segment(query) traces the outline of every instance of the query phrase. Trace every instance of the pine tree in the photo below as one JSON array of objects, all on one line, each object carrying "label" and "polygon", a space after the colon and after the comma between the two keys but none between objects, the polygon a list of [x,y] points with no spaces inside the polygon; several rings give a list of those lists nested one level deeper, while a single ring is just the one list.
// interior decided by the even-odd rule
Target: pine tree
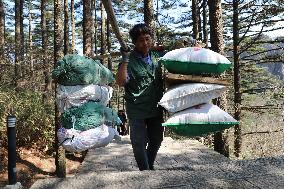
[{"label": "pine tree", "polygon": [[71,30],[72,35],[72,39],[71,52],[74,53],[75,53],[75,17],[74,13],[75,15],[74,0],[71,0],[71,20],[72,30],[71,28],[72,32]]},{"label": "pine tree", "polygon": [[15,70],[14,75],[15,73],[14,80],[14,85],[17,86],[18,86],[18,81],[20,77],[21,79],[22,74],[21,69],[21,34],[21,12],[20,7],[21,9],[20,2],[21,1],[15,1]]},{"label": "pine tree", "polygon": [[69,7],[68,0],[64,0],[64,55],[68,54],[69,52],[69,39],[70,41],[69,36]]},{"label": "pine tree", "polygon": [[[282,49],[276,46],[267,49],[265,46],[273,46],[272,43],[279,43],[279,41],[270,39],[264,36],[265,33],[280,29],[274,24],[284,19],[282,13],[284,9],[283,4],[279,4],[279,1],[255,1],[253,0],[244,2],[239,0],[235,0],[231,3],[225,4],[225,11],[227,11],[226,27],[225,29],[226,33],[233,33],[233,47],[228,46],[226,51],[233,51],[234,67],[234,105],[235,111],[234,116],[236,120],[241,120],[242,100],[242,91],[249,90],[244,84],[244,79],[240,79],[245,67],[244,64],[257,64],[276,61],[278,59],[276,56],[269,60],[266,54],[270,51]],[[236,125],[234,134],[235,138],[234,145],[234,153],[237,158],[241,155],[242,139],[242,129],[241,125]],[[231,14],[233,14],[233,22],[231,22]],[[275,26],[272,28],[268,28],[273,25]],[[254,29],[257,27],[261,29]],[[228,37],[224,39],[231,39]],[[248,76],[249,72],[245,75]]]},{"label": "pine tree", "polygon": [[[213,1],[208,1],[209,11],[210,34],[211,51],[212,50],[221,54],[224,54],[223,28],[222,9],[221,4],[221,0],[211,0]],[[229,157],[229,150],[227,142],[227,134],[225,133],[219,132],[215,134],[214,135],[214,150],[226,156],[227,157]],[[226,96],[221,96],[223,97],[217,99],[216,104],[226,111],[227,107],[227,105],[226,107],[227,101]]]},{"label": "pine tree", "polygon": [[41,0],[41,25],[40,23],[41,31],[41,45],[42,49],[41,53],[43,58],[43,66],[44,72],[43,70],[45,80],[43,96],[43,102],[46,103],[49,101],[50,101],[50,92],[52,89],[52,83],[51,78],[49,74],[50,72],[50,68],[48,58],[48,56],[46,52],[48,52],[48,43],[47,24],[47,17],[46,19],[47,11],[46,13],[47,1],[45,0]]},{"label": "pine tree", "polygon": [[153,32],[154,36],[153,37],[153,41],[156,41],[155,23],[154,16],[153,4],[153,0],[144,0],[144,21],[147,26],[150,27]]},{"label": "pine tree", "polygon": [[[63,10],[62,1],[60,0],[54,0],[54,67],[56,64],[56,62],[63,58],[64,53],[63,50],[63,30],[62,32],[63,25],[62,16]],[[55,160],[56,168],[56,173],[58,177],[62,178],[66,177],[66,168],[65,151],[63,147],[59,145],[57,136],[57,132],[60,127],[59,119],[60,115],[56,105],[55,106],[55,144],[56,156]],[[55,96],[56,98],[56,93]]]},{"label": "pine tree", "polygon": [[[105,8],[102,2],[101,3],[101,26],[100,30],[101,38],[100,40],[101,44],[100,51],[101,55],[104,55],[106,52],[106,21]],[[103,58],[102,60],[101,58],[101,62],[104,66],[106,64],[106,60]]]},{"label": "pine tree", "polygon": [[4,5],[2,0],[0,0],[0,60],[2,61],[4,57],[4,52],[5,36],[5,22],[3,21],[5,21],[4,17],[5,19]]},{"label": "pine tree", "polygon": [[[240,64],[239,43],[239,15],[238,10],[239,4],[238,0],[234,0],[233,3],[233,35],[234,51],[233,49],[234,57],[234,100],[235,114],[234,116],[236,120],[240,121],[241,117],[241,100],[240,81]],[[234,153],[236,157],[239,157],[241,153],[242,139],[242,135],[241,125],[235,125],[235,130],[234,134],[235,138],[234,143]]]},{"label": "pine tree", "polygon": [[91,5],[92,1],[90,0],[86,0],[84,1],[83,2],[83,51],[84,55],[89,56],[93,56],[93,42],[92,44],[93,38],[93,34],[92,30],[93,28],[93,21],[91,9]]}]

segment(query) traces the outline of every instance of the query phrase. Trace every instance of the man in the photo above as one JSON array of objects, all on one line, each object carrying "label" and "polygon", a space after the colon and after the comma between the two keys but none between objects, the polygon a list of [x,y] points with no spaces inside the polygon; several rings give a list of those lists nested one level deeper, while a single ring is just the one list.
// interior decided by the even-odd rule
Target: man
[{"label": "man", "polygon": [[122,49],[122,62],[118,70],[116,78],[117,84],[125,87],[126,113],[129,119],[130,131],[130,137],[135,159],[137,163],[139,170],[154,170],[154,162],[158,151],[161,145],[163,138],[164,127],[162,127],[163,118],[162,117],[162,109],[158,107],[158,103],[163,94],[163,86],[161,64],[158,62],[159,54],[151,50],[153,43],[152,39],[153,35],[152,30],[144,24],[136,24],[129,33],[135,48],[130,53]]},{"label": "man", "polygon": [[122,123],[121,124],[119,128],[118,129],[119,134],[123,136],[123,135],[127,135],[128,131],[128,130],[126,126],[127,119],[125,114],[124,111],[125,110],[119,110],[118,112],[118,116]]}]

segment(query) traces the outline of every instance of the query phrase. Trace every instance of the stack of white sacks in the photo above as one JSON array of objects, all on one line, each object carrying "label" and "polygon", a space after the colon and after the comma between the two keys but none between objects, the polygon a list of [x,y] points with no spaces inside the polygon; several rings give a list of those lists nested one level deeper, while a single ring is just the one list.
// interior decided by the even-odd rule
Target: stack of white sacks
[{"label": "stack of white sacks", "polygon": [[[101,71],[91,74],[98,74],[91,76],[97,80],[88,81],[77,79],[75,83],[73,78],[72,82],[66,81],[69,79],[64,79],[64,85],[59,83],[57,87],[56,101],[58,109],[61,113],[60,121],[62,126],[57,133],[59,143],[67,150],[71,152],[80,152],[92,148],[96,148],[106,146],[114,139],[119,139],[119,135],[114,126],[120,123],[117,113],[107,106],[112,96],[113,91],[112,87],[108,86],[106,80],[102,80],[98,78]],[[71,74],[74,70],[69,69],[68,72],[69,75],[76,73],[76,69],[80,70],[85,67],[89,67],[93,64],[99,64],[98,69],[102,68],[106,71],[106,68],[98,62],[78,55],[68,55],[69,57],[63,59],[65,64],[74,64],[75,72]],[[66,70],[68,68],[61,69],[65,71],[52,77],[60,81],[59,77],[66,77]],[[107,71],[108,79],[109,82],[113,80],[112,76],[110,71]],[[55,69],[55,71],[59,71],[59,66]],[[70,56],[75,56],[71,60]],[[81,76],[86,77],[81,72]],[[76,85],[71,85],[73,83]]]},{"label": "stack of white sacks", "polygon": [[[171,128],[175,133],[186,136],[201,136],[220,131],[239,123],[230,115],[226,112],[222,110],[217,106],[211,103],[212,99],[218,98],[226,91],[226,87],[218,84],[202,83],[187,83],[177,85],[170,88],[169,87],[158,104],[162,106],[170,113],[170,116],[163,125]],[[188,47],[174,50],[167,53],[161,58],[162,62],[168,71],[175,74],[194,75],[209,73],[219,74],[223,72],[231,66],[230,61],[222,55],[205,48],[193,47]]]}]

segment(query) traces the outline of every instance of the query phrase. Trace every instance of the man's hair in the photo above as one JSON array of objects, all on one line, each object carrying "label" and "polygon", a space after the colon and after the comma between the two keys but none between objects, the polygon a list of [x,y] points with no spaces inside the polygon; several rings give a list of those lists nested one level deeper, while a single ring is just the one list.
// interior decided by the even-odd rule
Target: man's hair
[{"label": "man's hair", "polygon": [[134,25],[134,26],[131,30],[130,28],[129,34],[133,43],[136,42],[136,41],[141,34],[149,34],[152,38],[153,36],[152,30],[146,25],[147,24],[142,23],[138,24]]}]

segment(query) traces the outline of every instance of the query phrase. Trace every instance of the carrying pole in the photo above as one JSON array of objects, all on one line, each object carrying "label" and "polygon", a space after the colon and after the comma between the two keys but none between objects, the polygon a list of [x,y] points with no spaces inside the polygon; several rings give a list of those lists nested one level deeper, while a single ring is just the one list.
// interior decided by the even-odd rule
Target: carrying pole
[{"label": "carrying pole", "polygon": [[121,56],[121,52],[109,52],[111,53],[106,53],[102,55],[98,55],[96,54],[90,58],[94,59],[100,59],[112,57],[112,58],[116,57]]},{"label": "carrying pole", "polygon": [[122,49],[126,50],[130,49],[129,48],[124,41],[119,30],[119,28],[117,22],[112,5],[111,0],[102,0],[102,2],[105,8],[107,15],[107,17],[109,20],[113,30],[120,44]]}]

